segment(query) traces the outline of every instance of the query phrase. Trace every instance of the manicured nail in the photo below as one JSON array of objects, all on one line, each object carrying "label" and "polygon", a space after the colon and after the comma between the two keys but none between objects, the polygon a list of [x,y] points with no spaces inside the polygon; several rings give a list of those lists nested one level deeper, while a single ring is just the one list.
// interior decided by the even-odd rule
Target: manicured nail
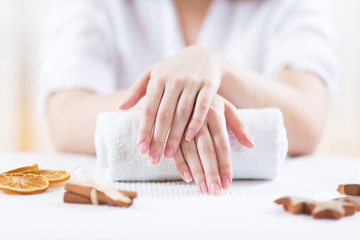
[{"label": "manicured nail", "polygon": [[150,164],[152,165],[156,165],[159,161],[160,160],[160,156],[159,153],[155,152],[151,153],[149,156],[150,160]]},{"label": "manicured nail", "polygon": [[189,171],[187,170],[185,170],[183,174],[183,178],[185,182],[190,183],[192,181],[192,177]]},{"label": "manicured nail", "polygon": [[141,142],[139,145],[139,150],[141,154],[146,154],[146,153],[148,150],[148,144],[145,142]]},{"label": "manicured nail", "polygon": [[223,176],[222,179],[222,186],[224,189],[228,188],[230,184],[230,180],[228,176]]},{"label": "manicured nail", "polygon": [[120,104],[118,107],[119,110],[123,110],[125,103],[125,101],[124,101],[121,103]]},{"label": "manicured nail", "polygon": [[166,158],[172,158],[174,156],[175,152],[174,148],[169,146],[168,145],[165,149],[164,154]]},{"label": "manicured nail", "polygon": [[254,149],[256,149],[256,146],[254,140],[253,142],[253,138],[252,140],[248,135],[249,142],[250,141],[253,146],[251,147]]},{"label": "manicured nail", "polygon": [[205,181],[206,180],[204,180],[200,182],[200,186],[202,194],[203,193],[208,193],[208,190],[207,185]]},{"label": "manicured nail", "polygon": [[126,106],[126,102],[127,104],[130,98],[129,96],[125,96],[125,98],[124,98],[120,101],[119,108],[123,108],[124,106],[125,104]]},{"label": "manicured nail", "polygon": [[210,186],[210,192],[212,195],[216,195],[220,193],[220,188],[218,184],[216,183],[212,183]]},{"label": "manicured nail", "polygon": [[186,132],[185,140],[188,141],[189,141],[194,137],[195,133],[193,129],[188,129],[187,134]]}]

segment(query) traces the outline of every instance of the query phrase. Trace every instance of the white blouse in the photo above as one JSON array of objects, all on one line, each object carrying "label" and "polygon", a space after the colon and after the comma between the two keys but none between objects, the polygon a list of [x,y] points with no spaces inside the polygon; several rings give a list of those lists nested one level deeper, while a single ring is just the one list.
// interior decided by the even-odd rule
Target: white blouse
[{"label": "white blouse", "polygon": [[[44,111],[47,96],[55,91],[74,88],[82,88],[98,93],[107,93],[130,87],[140,73],[153,64],[180,51],[185,45],[173,0],[60,0],[52,2],[46,27],[46,36],[42,51],[42,63],[40,71],[42,107]],[[222,51],[237,63],[269,77],[275,77],[285,67],[310,71],[320,76],[328,87],[330,95],[334,94],[337,62],[334,52],[336,36],[331,19],[331,0],[212,0],[195,44]]]}]

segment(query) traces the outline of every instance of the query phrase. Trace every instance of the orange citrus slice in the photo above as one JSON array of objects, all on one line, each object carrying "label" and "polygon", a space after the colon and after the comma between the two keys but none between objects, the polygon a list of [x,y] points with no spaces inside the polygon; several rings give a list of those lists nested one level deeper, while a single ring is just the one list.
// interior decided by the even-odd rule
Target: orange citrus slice
[{"label": "orange citrus slice", "polygon": [[11,193],[30,194],[39,193],[45,191],[49,186],[49,182],[45,177],[38,175],[33,174],[11,173],[2,173],[4,174],[0,174],[0,190]]},{"label": "orange citrus slice", "polygon": [[31,170],[38,169],[38,164],[35,164],[31,166],[26,166],[14,169],[4,172],[5,173],[20,173]]},{"label": "orange citrus slice", "polygon": [[67,181],[70,177],[71,176],[69,172],[62,170],[58,170],[40,169],[35,169],[31,170],[23,172],[25,174],[34,174],[46,177],[49,182],[52,183],[59,183]]}]

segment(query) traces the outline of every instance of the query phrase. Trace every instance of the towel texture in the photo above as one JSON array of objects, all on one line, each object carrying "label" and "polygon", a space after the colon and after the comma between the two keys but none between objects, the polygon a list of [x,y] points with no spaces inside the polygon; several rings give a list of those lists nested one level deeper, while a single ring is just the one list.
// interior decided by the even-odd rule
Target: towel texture
[{"label": "towel texture", "polygon": [[[162,158],[159,164],[155,166],[150,165],[147,157],[140,154],[137,149],[136,141],[140,112],[106,112],[98,115],[95,136],[95,143],[98,162],[101,168],[106,169],[108,179],[114,181],[149,181],[172,180],[180,180],[181,178],[175,167],[173,160]],[[233,174],[234,179],[272,179],[276,177],[279,171],[279,168],[286,156],[288,148],[288,144],[282,115],[279,109],[273,108],[265,109],[239,109],[238,113],[241,118],[249,129],[250,134],[256,144],[256,149],[249,149],[241,145],[230,130],[229,135],[231,147]]]}]

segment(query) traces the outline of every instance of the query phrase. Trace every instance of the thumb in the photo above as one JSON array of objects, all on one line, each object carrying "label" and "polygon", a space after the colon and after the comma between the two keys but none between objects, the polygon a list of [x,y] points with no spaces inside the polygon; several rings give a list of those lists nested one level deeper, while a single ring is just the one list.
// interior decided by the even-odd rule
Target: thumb
[{"label": "thumb", "polygon": [[135,82],[130,88],[125,95],[123,99],[120,104],[119,109],[122,110],[126,110],[135,106],[138,102],[146,93],[148,83],[150,79],[151,73],[152,68],[150,68],[145,71],[139,75],[139,76]]},{"label": "thumb", "polygon": [[250,148],[256,148],[254,141],[249,137],[249,132],[247,128],[240,118],[237,114],[237,110],[234,105],[233,105],[229,102],[225,100],[225,109],[224,116],[225,114],[226,123],[228,127],[234,134],[240,143],[244,146]]}]

